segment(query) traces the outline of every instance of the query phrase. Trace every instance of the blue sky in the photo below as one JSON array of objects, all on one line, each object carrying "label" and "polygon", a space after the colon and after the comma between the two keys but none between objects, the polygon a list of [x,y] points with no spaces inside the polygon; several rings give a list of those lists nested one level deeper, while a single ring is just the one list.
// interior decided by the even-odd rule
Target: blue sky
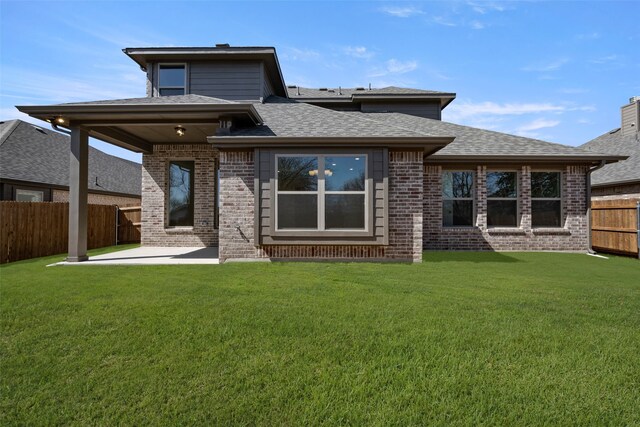
[{"label": "blue sky", "polygon": [[[457,99],[443,111],[444,120],[577,146],[619,125],[619,109],[631,96],[640,95],[640,33],[636,24],[640,11],[640,1],[577,2],[487,2],[475,1],[437,2],[395,2],[373,1],[341,2],[255,2],[81,1],[70,2],[0,1],[0,119],[23,118],[12,106],[145,96],[144,73],[120,51],[125,47],[160,46],[206,46],[225,42],[233,45],[276,46],[286,83],[314,87],[341,87],[394,85],[457,92]],[[91,144],[112,154],[139,161],[140,156],[94,140]]]}]

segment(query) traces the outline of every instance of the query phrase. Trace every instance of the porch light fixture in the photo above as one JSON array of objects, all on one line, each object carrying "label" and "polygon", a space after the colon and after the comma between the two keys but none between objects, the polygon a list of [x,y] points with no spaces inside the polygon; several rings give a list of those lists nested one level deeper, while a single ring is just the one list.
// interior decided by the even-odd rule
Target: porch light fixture
[{"label": "porch light fixture", "polygon": [[53,117],[47,120],[50,123],[55,122],[53,123],[58,124],[60,125],[65,123],[65,119],[61,116],[55,116],[57,117]]},{"label": "porch light fixture", "polygon": [[186,131],[186,130],[184,127],[180,126],[176,126],[174,129],[176,133],[177,136],[182,137],[185,135]]}]

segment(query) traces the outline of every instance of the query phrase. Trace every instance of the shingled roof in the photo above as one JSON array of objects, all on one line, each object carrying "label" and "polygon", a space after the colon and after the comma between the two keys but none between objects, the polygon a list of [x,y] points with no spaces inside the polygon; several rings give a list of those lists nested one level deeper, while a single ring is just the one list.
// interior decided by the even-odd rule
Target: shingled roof
[{"label": "shingled roof", "polygon": [[[68,136],[54,131],[45,129],[20,120],[0,122],[0,179],[21,181],[65,187],[69,186],[69,165],[70,149]],[[141,168],[140,164],[109,155],[93,147],[89,147],[89,190],[136,196],[141,196]]]},{"label": "shingled roof", "polygon": [[394,86],[390,86],[382,88],[366,89],[364,87],[358,88],[308,88],[296,86],[287,86],[288,96],[293,99],[324,98],[350,98],[354,95],[359,96],[379,96],[402,95],[427,96],[452,96],[452,93],[429,90],[416,89],[412,88],[403,88]]},{"label": "shingled roof", "polygon": [[640,133],[623,136],[619,127],[594,139],[581,146],[585,150],[611,153],[629,156],[627,160],[608,165],[592,173],[592,185],[597,186],[611,185],[636,182],[640,181]]},{"label": "shingled roof", "polygon": [[507,157],[555,157],[600,159],[604,157],[615,157],[615,153],[602,154],[601,152],[589,151],[579,148],[508,134],[425,118],[399,113],[377,113],[343,112],[347,115],[365,118],[390,126],[399,127],[433,137],[450,136],[456,137],[454,141],[430,157],[430,159],[462,158]]},{"label": "shingled roof", "polygon": [[69,106],[100,105],[162,105],[185,104],[209,104],[213,105],[224,104],[240,104],[236,102],[218,98],[193,94],[186,95],[160,96],[154,97],[132,98],[94,101],[86,102],[77,102],[57,104],[61,106]]}]

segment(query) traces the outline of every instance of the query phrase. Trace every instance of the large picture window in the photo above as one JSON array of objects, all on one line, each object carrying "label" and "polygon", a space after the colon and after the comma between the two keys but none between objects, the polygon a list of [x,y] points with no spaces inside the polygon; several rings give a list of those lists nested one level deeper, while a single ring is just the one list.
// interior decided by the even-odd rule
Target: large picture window
[{"label": "large picture window", "polygon": [[186,68],[184,64],[160,64],[158,67],[158,92],[160,96],[182,95],[186,95]]},{"label": "large picture window", "polygon": [[189,226],[193,226],[194,222],[194,161],[171,161],[169,167],[169,196],[168,225],[180,227]]},{"label": "large picture window", "polygon": [[366,185],[367,175],[366,170],[367,160],[366,155],[277,155],[276,159],[277,173],[277,203],[276,230],[366,230]]},{"label": "large picture window", "polygon": [[561,189],[561,172],[531,172],[531,191],[532,227],[560,227],[562,214]]},{"label": "large picture window", "polygon": [[442,176],[443,220],[443,226],[447,227],[464,226],[473,226],[474,222],[474,198],[473,194],[474,184],[474,173],[471,171],[445,171]]},{"label": "large picture window", "polygon": [[491,172],[487,173],[486,186],[487,184],[487,223],[489,227],[518,227],[518,197],[517,172],[504,171],[506,172]]}]

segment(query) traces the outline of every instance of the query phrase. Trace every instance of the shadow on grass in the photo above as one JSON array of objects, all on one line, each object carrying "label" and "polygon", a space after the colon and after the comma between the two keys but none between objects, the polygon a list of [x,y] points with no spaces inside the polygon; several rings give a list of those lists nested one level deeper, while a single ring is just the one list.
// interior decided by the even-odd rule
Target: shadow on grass
[{"label": "shadow on grass", "polygon": [[502,253],[488,251],[484,252],[476,251],[458,251],[436,252],[423,252],[423,262],[461,262],[484,263],[511,263],[522,262],[522,260],[516,258]]}]

